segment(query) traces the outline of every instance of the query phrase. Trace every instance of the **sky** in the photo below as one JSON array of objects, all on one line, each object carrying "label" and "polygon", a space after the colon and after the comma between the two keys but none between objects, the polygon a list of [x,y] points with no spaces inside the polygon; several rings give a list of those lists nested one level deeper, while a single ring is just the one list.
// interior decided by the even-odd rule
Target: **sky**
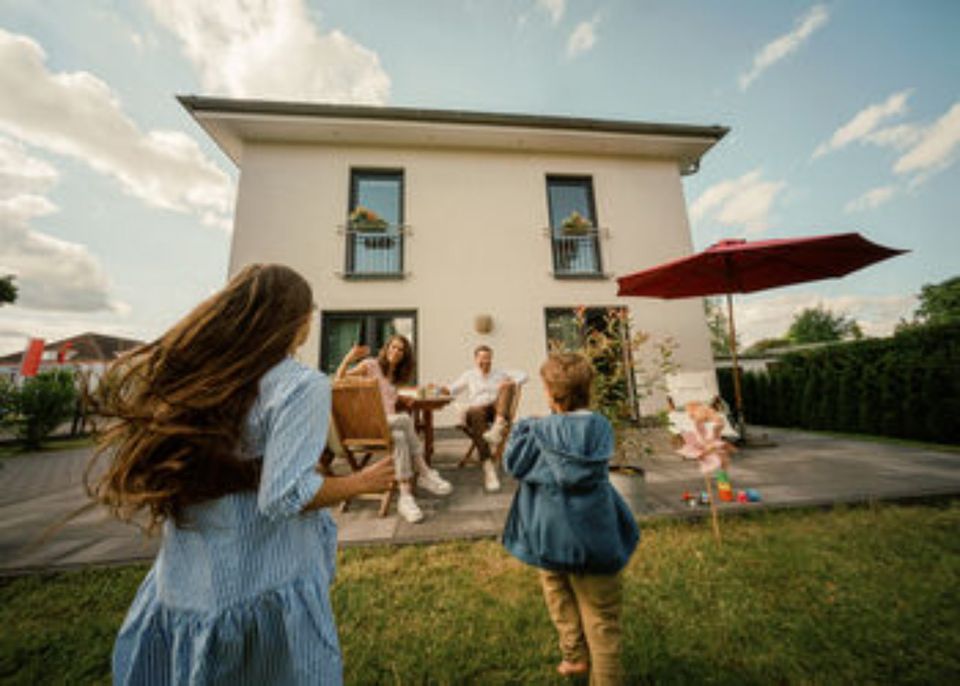
[{"label": "sky", "polygon": [[174,99],[180,94],[518,113],[728,126],[732,131],[703,158],[700,171],[682,181],[696,250],[723,238],[779,238],[857,231],[876,242],[911,252],[831,282],[799,285],[736,298],[737,327],[742,344],[784,334],[797,311],[819,305],[858,321],[866,335],[887,335],[900,319],[912,317],[920,287],[960,275],[960,2],[953,0],[837,0],[822,3],[779,0],[221,0],[0,0],[0,274],[15,274],[21,295],[16,305],[0,307],[0,354],[22,350],[31,335],[52,340],[91,331],[145,339],[156,337],[225,282],[238,172]]}]

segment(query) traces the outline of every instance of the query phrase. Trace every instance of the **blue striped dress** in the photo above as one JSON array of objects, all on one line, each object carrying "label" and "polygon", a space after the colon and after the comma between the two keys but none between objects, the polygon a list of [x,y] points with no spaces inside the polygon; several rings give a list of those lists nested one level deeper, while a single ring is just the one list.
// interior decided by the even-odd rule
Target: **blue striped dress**
[{"label": "blue striped dress", "polygon": [[277,684],[339,684],[343,681],[340,649],[328,592],[335,574],[336,526],[326,510],[300,512],[322,486],[323,477],[314,470],[326,442],[331,400],[330,383],[323,375],[287,357],[261,377],[259,395],[246,421],[245,454],[264,459],[259,491],[230,495],[189,508],[187,524],[182,528],[166,522],[160,552],[140,588],[117,637],[113,658],[114,684],[227,684],[231,686]]}]

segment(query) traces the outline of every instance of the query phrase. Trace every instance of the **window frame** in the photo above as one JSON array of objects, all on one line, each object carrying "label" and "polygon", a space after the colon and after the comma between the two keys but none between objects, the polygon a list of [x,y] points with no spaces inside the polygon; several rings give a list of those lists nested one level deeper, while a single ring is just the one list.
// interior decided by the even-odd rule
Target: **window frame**
[{"label": "window frame", "polygon": [[[557,174],[547,173],[545,180],[545,187],[554,279],[606,279],[600,247],[599,234],[599,223],[597,212],[593,176],[580,174]],[[589,215],[588,219],[593,223],[594,231],[592,238],[592,243],[596,266],[595,270],[588,272],[573,272],[560,270],[560,252],[558,248],[558,241],[564,238],[560,232],[560,224],[554,225],[553,203],[550,191],[552,184],[584,187],[586,191]]]},{"label": "window frame", "polygon": [[[402,279],[404,275],[405,259],[404,260],[405,246],[404,236],[406,181],[404,168],[388,167],[351,167],[349,171],[349,186],[347,216],[345,224],[345,262],[344,277],[351,279]],[[384,272],[358,272],[356,264],[356,237],[350,226],[349,216],[356,209],[359,197],[359,188],[363,177],[375,179],[398,179],[398,218],[396,239],[397,243],[398,265],[396,271]],[[365,240],[383,240],[388,237],[374,236]]]},{"label": "window frame", "polygon": [[[327,336],[328,332],[328,324],[332,321],[341,320],[362,319],[361,328],[361,345],[368,345],[371,349],[371,355],[376,356],[379,352],[379,348],[373,345],[376,335],[376,324],[378,320],[403,317],[412,319],[413,325],[413,338],[411,342],[413,346],[415,366],[413,376],[407,383],[416,386],[419,372],[419,347],[416,343],[419,339],[419,332],[418,311],[414,309],[370,309],[368,310],[321,310],[320,315],[320,326],[319,330],[320,348],[318,362],[318,369],[331,376],[335,373],[339,360],[328,360],[331,351]],[[330,367],[325,366],[325,361],[330,361]]]}]

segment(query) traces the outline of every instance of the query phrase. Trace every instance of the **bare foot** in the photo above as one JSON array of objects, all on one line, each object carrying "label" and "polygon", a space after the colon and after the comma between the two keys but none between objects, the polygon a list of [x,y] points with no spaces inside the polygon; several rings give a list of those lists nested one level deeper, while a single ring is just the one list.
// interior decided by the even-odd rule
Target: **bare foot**
[{"label": "bare foot", "polygon": [[557,667],[557,672],[563,676],[573,676],[586,674],[589,670],[589,663],[585,661],[583,662],[571,662],[564,660],[559,663]]}]

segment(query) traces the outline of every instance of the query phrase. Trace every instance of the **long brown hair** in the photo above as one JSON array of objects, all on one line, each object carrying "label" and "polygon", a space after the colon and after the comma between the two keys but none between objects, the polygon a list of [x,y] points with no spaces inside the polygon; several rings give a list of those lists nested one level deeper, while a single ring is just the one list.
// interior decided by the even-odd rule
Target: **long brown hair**
[{"label": "long brown hair", "polygon": [[[382,372],[394,385],[408,382],[412,377],[415,366],[412,344],[405,336],[395,334],[388,339],[382,347],[377,357],[380,368]],[[390,346],[393,341],[400,341],[404,347],[403,357],[390,374],[390,364],[387,358],[387,352]]]},{"label": "long brown hair", "polygon": [[[119,518],[127,521],[145,510],[148,531],[155,531],[167,518],[182,526],[187,506],[258,486],[260,461],[239,458],[244,420],[257,395],[261,377],[291,351],[312,310],[311,287],[301,275],[286,266],[256,264],[245,267],[219,292],[208,298],[158,339],[128,353],[111,365],[91,399],[94,412],[107,419],[105,428],[97,435],[98,449],[84,476],[89,494]],[[94,464],[102,455],[109,458],[105,471],[91,487],[90,478]]]}]

